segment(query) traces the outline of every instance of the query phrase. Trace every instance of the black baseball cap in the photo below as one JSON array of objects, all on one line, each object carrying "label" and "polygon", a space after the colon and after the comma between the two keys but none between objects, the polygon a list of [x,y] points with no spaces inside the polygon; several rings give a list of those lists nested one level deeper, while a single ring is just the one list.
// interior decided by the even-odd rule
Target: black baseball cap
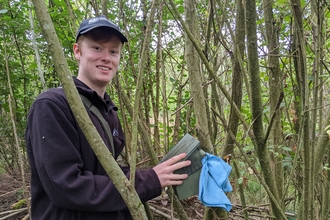
[{"label": "black baseball cap", "polygon": [[102,16],[90,18],[83,21],[81,23],[76,36],[76,41],[77,41],[79,36],[88,32],[96,28],[101,27],[108,27],[114,30],[114,31],[121,40],[124,44],[124,42],[128,42],[127,38],[125,37],[118,26],[111,21],[107,19],[104,15],[100,15]]}]

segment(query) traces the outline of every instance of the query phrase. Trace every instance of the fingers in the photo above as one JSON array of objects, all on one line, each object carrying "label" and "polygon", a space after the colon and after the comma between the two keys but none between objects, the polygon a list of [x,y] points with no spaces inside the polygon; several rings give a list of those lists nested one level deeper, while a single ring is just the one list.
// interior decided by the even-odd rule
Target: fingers
[{"label": "fingers", "polygon": [[[181,161],[183,159],[186,157],[186,153],[182,153],[178,155],[171,158],[164,162],[163,162],[165,166],[167,166],[170,173],[174,172],[174,171],[190,165],[191,163],[192,162],[188,160],[184,161]],[[179,162],[180,160],[181,162]]]},{"label": "fingers", "polygon": [[191,161],[187,160],[185,161],[179,162],[172,165],[171,164],[171,168],[172,172],[176,170],[180,169],[184,167],[186,167],[190,165],[191,165]]},{"label": "fingers", "polygon": [[183,182],[183,180],[171,180],[167,182],[166,186],[177,186],[182,184]]},{"label": "fingers", "polygon": [[168,163],[166,164],[170,165],[174,164],[178,162],[186,157],[186,153],[182,153],[180,154],[175,156],[171,158],[164,162],[164,163]]},{"label": "fingers", "polygon": [[169,186],[172,185],[172,186],[175,185],[180,185],[184,182],[182,181],[188,178],[188,174],[173,174],[173,173],[169,175],[165,185]]},{"label": "fingers", "polygon": [[163,188],[167,186],[171,186],[180,185],[184,182],[182,181],[188,178],[188,175],[186,174],[175,174],[171,173],[171,174],[164,175],[160,175],[158,176],[161,184],[162,189]]},{"label": "fingers", "polygon": [[186,157],[186,153],[182,153],[169,159],[163,163],[159,164],[153,168],[155,171],[160,181],[162,188],[166,186],[174,185],[178,185],[182,184],[184,180],[188,178],[188,174],[177,174],[173,173],[174,171],[190,165],[191,161],[187,160],[185,161],[181,161]]},{"label": "fingers", "polygon": [[182,181],[180,180],[184,180],[188,178],[188,174],[171,174],[173,175],[170,179],[170,180],[175,181],[181,181],[182,184]]}]

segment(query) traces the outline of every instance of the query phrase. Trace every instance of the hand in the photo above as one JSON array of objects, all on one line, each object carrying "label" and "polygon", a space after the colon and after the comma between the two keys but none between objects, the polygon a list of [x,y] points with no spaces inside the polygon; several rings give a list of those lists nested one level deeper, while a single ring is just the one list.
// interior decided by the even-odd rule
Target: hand
[{"label": "hand", "polygon": [[182,184],[184,179],[188,178],[188,174],[175,174],[173,173],[174,171],[190,165],[192,161],[186,160],[187,161],[178,162],[186,157],[186,153],[183,153],[178,155],[171,158],[164,162],[159,164],[153,168],[157,175],[161,184],[162,189],[163,188],[167,186],[174,185],[178,185]]}]

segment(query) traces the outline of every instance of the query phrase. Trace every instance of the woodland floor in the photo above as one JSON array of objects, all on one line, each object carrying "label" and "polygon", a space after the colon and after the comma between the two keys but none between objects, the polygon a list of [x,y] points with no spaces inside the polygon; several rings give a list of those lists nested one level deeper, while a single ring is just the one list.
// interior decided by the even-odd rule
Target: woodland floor
[{"label": "woodland floor", "polygon": [[[2,220],[17,220],[28,219],[28,213],[25,202],[19,205],[18,204],[19,201],[23,201],[23,192],[22,187],[23,185],[21,176],[16,175],[0,174],[0,218]],[[155,219],[158,220],[173,219],[178,220],[177,215],[173,211],[172,205],[169,201],[169,199],[165,197],[158,197],[148,202],[150,208],[153,213]],[[204,211],[204,207],[199,201],[196,196],[189,198],[182,201],[183,206],[186,212],[190,219],[197,220],[203,219]],[[234,206],[230,213],[230,219],[237,219],[239,220],[243,218],[240,214],[241,211],[238,207]],[[27,174],[26,181],[29,187],[29,177]],[[261,218],[259,217],[250,219],[268,219],[266,218]]]}]

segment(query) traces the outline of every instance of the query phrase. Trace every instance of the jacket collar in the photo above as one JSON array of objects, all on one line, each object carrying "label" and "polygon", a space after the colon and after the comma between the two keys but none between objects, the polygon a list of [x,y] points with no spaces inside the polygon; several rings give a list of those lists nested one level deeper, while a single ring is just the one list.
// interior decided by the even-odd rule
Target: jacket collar
[{"label": "jacket collar", "polygon": [[90,88],[84,83],[75,77],[73,77],[75,85],[79,93],[87,97],[92,103],[94,105],[97,107],[103,106],[109,111],[112,109],[116,111],[118,110],[118,108],[112,101],[107,93],[104,94],[104,98],[100,97],[96,92]]}]

